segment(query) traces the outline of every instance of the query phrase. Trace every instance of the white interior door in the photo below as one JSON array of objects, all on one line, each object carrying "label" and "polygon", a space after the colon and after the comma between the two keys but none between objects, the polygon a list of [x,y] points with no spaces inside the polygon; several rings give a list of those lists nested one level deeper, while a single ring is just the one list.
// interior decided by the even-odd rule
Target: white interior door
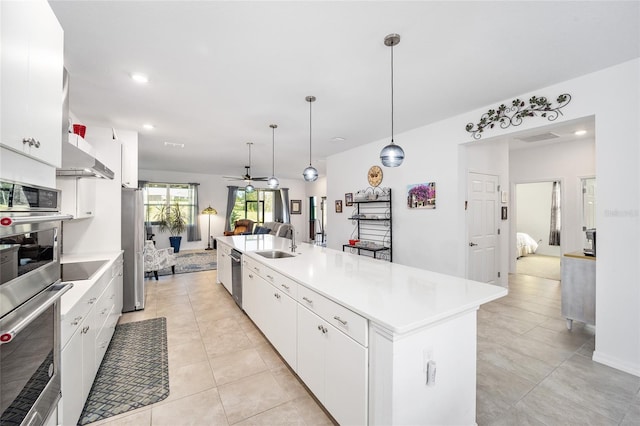
[{"label": "white interior door", "polygon": [[498,220],[501,213],[499,207],[498,176],[469,172],[467,180],[467,212],[468,246],[467,278],[474,280],[489,283],[496,283],[498,278],[498,257],[497,253],[498,235]]}]

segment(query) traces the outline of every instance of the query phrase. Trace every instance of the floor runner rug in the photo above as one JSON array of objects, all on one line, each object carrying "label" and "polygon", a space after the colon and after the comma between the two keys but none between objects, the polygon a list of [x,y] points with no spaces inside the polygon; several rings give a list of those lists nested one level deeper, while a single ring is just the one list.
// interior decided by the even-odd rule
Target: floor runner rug
[{"label": "floor runner rug", "polygon": [[83,425],[113,416],[163,400],[169,395],[168,357],[166,328],[166,318],[163,317],[117,325],[113,337],[98,371],[78,424]]},{"label": "floor runner rug", "polygon": [[[177,263],[175,266],[175,274],[194,272],[217,269],[217,250],[192,250],[182,251],[175,254]],[[160,275],[168,275],[172,274],[171,268],[164,268],[157,273]]]}]

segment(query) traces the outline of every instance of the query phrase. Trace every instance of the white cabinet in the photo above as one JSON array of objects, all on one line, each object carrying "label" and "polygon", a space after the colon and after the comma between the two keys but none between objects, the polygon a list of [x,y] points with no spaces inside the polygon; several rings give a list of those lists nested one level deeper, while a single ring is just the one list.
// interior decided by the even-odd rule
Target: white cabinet
[{"label": "white cabinet", "polygon": [[90,218],[95,216],[96,192],[96,178],[59,177],[56,179],[56,187],[62,191],[61,213],[66,214],[70,214],[76,219]]},{"label": "white cabinet", "polygon": [[121,183],[123,187],[134,188],[138,188],[138,136],[137,132],[123,131],[118,131],[117,134],[118,138],[121,143]]},{"label": "white cabinet", "polygon": [[77,302],[62,318],[61,334],[62,398],[58,407],[59,423],[63,425],[76,424],[80,416],[96,375],[112,337],[122,309],[122,268],[123,262],[121,253],[112,264],[92,285],[87,282],[78,283],[77,287],[88,286]]},{"label": "white cabinet", "polygon": [[232,260],[230,255],[232,249],[228,245],[218,242],[217,249],[217,265],[218,269],[217,276],[218,281],[222,283],[229,293],[232,294]]},{"label": "white cabinet", "polygon": [[296,335],[297,331],[297,302],[280,288],[286,287],[292,292],[298,284],[281,276],[276,272],[251,260],[245,260],[243,267],[243,308],[275,348],[295,372],[297,361]]},{"label": "white cabinet", "polygon": [[298,349],[297,368],[297,373],[304,382],[330,413],[341,424],[367,424],[367,386],[368,364],[367,349],[353,340],[323,319],[303,306],[298,305],[298,324],[297,345]]},{"label": "white cabinet", "polygon": [[63,71],[63,31],[46,0],[0,1],[1,37],[0,86],[2,90],[0,113],[0,121],[2,125],[0,132],[0,143],[14,150],[25,154],[51,165],[59,167],[61,162],[61,145],[63,132],[62,113]]}]

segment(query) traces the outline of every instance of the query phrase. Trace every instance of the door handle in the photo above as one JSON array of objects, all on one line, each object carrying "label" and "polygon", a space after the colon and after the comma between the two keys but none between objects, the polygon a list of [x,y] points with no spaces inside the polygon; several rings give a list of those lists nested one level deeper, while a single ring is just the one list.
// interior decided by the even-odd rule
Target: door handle
[{"label": "door handle", "polygon": [[471,242],[469,244],[470,247],[477,246],[478,244]]}]

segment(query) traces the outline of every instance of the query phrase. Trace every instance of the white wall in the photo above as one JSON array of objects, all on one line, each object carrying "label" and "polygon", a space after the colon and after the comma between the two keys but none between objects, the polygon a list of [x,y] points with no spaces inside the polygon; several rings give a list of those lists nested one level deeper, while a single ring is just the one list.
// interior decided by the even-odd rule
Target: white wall
[{"label": "white wall", "polygon": [[[227,205],[227,197],[228,191],[227,186],[237,184],[226,180],[220,175],[190,173],[155,170],[139,169],[139,179],[154,182],[179,183],[187,183],[191,182],[200,184],[198,193],[199,199],[200,211],[210,205],[217,210],[218,214],[211,216],[211,234],[213,238],[223,235]],[[297,180],[280,179],[280,187],[289,188],[290,199],[302,199],[302,215],[291,215],[291,222],[296,230],[296,237],[300,238],[306,236],[306,219],[308,215],[308,204],[306,200],[305,185],[303,179]],[[202,240],[189,242],[184,233],[181,244],[181,250],[204,249],[207,245],[208,215],[199,215]],[[169,247],[169,233],[162,234],[154,225],[153,230],[157,247]],[[257,188],[262,183],[256,183]]]},{"label": "white wall", "polygon": [[[640,222],[639,218],[640,196],[640,131],[639,127],[640,59],[635,60],[529,93],[516,96],[528,100],[533,95],[553,98],[563,93],[569,93],[573,98],[555,123],[595,116],[596,128],[596,173],[598,181],[597,223],[598,237],[596,316],[597,331],[595,360],[640,376],[640,245]],[[464,205],[465,184],[460,179],[466,172],[466,156],[458,154],[458,146],[473,140],[465,130],[466,123],[475,122],[489,109],[501,103],[497,103],[397,135],[396,142],[404,148],[406,155],[405,163],[399,168],[385,168],[382,186],[390,186],[394,192],[393,217],[394,258],[395,262],[459,276],[465,276],[466,243]],[[327,194],[330,205],[335,199],[343,199],[344,194],[367,186],[366,173],[370,165],[379,164],[379,152],[389,141],[384,139],[329,157],[327,161]],[[406,184],[435,180],[437,187],[437,210],[409,210],[403,205]],[[328,219],[331,232],[328,242],[329,247],[339,249],[353,229],[344,212],[339,215],[331,209]],[[545,118],[527,118],[521,126],[504,130],[496,128],[485,133],[485,137],[525,130],[550,124]],[[501,256],[508,257],[508,250],[503,250]],[[506,99],[501,102],[509,103],[512,99]]]},{"label": "white wall", "polygon": [[[539,244],[535,254],[555,256],[560,256],[560,246],[548,246],[549,238],[551,217],[550,213],[553,182],[539,182],[537,183],[524,183],[515,185],[516,193],[514,209],[516,209],[516,226],[517,232],[525,232]],[[563,186],[561,190],[563,194],[565,189]],[[567,225],[563,220],[562,226]]]}]

